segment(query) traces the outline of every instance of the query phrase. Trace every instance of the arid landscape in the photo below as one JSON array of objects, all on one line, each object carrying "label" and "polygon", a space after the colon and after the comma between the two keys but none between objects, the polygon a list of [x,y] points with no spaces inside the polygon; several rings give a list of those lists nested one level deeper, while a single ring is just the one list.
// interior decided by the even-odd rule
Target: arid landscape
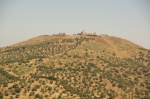
[{"label": "arid landscape", "polygon": [[11,46],[0,48],[0,99],[64,99],[150,99],[150,50],[146,49],[127,40],[113,36],[106,35],[92,36],[88,36],[74,35],[70,36],[58,35],[43,35],[15,44]]}]

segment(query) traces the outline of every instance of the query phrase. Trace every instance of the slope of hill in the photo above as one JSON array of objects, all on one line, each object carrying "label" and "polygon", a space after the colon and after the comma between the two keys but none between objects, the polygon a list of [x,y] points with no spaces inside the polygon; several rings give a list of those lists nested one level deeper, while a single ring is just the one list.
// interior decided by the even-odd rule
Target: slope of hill
[{"label": "slope of hill", "polygon": [[[58,36],[42,35],[44,36],[39,36],[28,40],[26,41],[21,42],[13,45],[11,46],[22,46],[34,44],[38,42],[38,43],[51,40],[51,39],[58,38]],[[63,38],[65,36],[59,36],[59,38]]]},{"label": "slope of hill", "polygon": [[149,99],[150,97],[150,50],[145,49],[129,41],[120,38],[107,36],[95,36],[79,37],[77,38],[73,36],[40,36],[23,42],[1,49],[0,54],[0,98],[8,99],[12,98],[27,99],[39,98],[40,99],[104,99],[102,98],[111,99]]}]

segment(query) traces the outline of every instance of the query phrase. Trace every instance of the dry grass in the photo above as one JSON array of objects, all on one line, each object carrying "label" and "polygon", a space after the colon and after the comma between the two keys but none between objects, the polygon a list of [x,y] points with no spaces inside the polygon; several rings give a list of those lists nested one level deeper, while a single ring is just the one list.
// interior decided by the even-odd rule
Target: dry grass
[{"label": "dry grass", "polygon": [[[44,99],[59,99],[57,98],[66,99],[101,99],[106,98],[108,99],[113,98],[124,99],[143,98],[150,97],[150,82],[149,78],[150,70],[150,51],[140,47],[133,43],[129,41],[119,38],[106,36],[98,37],[75,38],[74,36],[54,36],[39,36],[39,37],[31,39],[27,41],[17,44],[13,47],[3,48],[0,54],[0,68],[2,72],[0,72],[0,97],[7,99],[18,97],[20,99],[31,99],[35,98]],[[10,79],[12,77],[17,78],[16,80]],[[28,59],[27,57],[30,55],[32,58]],[[35,56],[35,54],[40,56]]]}]

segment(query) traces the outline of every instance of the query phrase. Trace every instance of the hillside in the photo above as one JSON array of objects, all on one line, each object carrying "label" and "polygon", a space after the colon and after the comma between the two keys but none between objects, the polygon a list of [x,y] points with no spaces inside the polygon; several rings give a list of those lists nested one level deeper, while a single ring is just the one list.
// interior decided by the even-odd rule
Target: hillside
[{"label": "hillside", "polygon": [[150,51],[135,44],[129,41],[124,39],[111,36],[88,36],[84,37],[68,36],[39,36],[23,42],[7,47],[0,49],[0,99],[12,99],[16,98],[21,99],[32,99],[36,98],[41,99],[105,99],[150,99]]}]

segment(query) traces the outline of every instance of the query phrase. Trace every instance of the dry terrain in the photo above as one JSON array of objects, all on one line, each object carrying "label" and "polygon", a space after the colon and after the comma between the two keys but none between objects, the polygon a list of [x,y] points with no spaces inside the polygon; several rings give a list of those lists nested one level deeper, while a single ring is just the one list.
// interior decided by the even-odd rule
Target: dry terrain
[{"label": "dry terrain", "polygon": [[45,36],[40,36],[8,47],[0,48],[0,99],[64,99],[150,99],[150,50],[141,47],[129,41],[124,39],[111,36],[88,36],[84,37],[68,36],[53,36],[43,35]]}]

